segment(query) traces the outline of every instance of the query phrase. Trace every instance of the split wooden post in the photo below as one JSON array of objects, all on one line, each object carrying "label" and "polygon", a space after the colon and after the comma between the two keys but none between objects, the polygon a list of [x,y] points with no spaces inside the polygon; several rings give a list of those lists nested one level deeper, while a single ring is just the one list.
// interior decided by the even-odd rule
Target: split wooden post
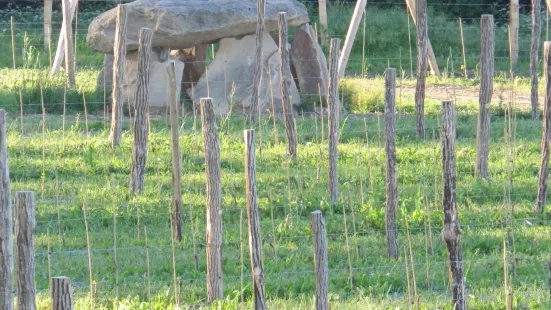
[{"label": "split wooden post", "polygon": [[[510,0],[510,12],[509,35],[509,39],[510,55],[513,67],[517,63],[519,50],[519,0]],[[539,11],[540,6],[536,7]]]},{"label": "split wooden post", "polygon": [[13,219],[9,170],[8,163],[7,144],[6,115],[5,110],[0,110],[0,251],[3,255],[0,255],[0,309],[13,310],[14,305],[13,296],[13,269],[14,265],[13,244]]},{"label": "split wooden post", "polygon": [[245,149],[245,171],[246,185],[247,207],[248,222],[249,244],[251,267],[251,271],[253,284],[254,310],[262,310],[267,309],[265,289],[265,283],[262,256],[262,244],[260,226],[260,220],[258,212],[256,173],[255,140],[255,131],[250,129],[244,131]]},{"label": "split wooden post", "polygon": [[357,31],[361,22],[362,15],[365,10],[367,0],[358,0],[355,7],[349,27],[342,51],[340,57],[338,67],[339,73],[339,77],[343,78],[352,47],[356,37]]},{"label": "split wooden post", "polygon": [[544,43],[544,65],[545,87],[545,97],[543,115],[542,137],[541,142],[541,162],[538,177],[538,190],[535,209],[539,212],[543,212],[545,206],[547,190],[548,170],[550,151],[551,129],[551,42],[548,41]]},{"label": "split wooden post", "polygon": [[51,310],[74,310],[73,294],[71,284],[71,279],[67,277],[53,277],[50,279],[51,297]]},{"label": "split wooden post", "polygon": [[202,130],[205,162],[206,190],[207,227],[206,246],[207,268],[207,294],[209,303],[219,299],[223,299],[222,240],[222,200],[221,177],[220,151],[217,125],[211,98],[201,98],[200,101]]},{"label": "split wooden post", "polygon": [[329,191],[330,201],[332,205],[338,204],[338,135],[339,127],[340,107],[338,89],[338,57],[341,43],[341,39],[331,39],[330,44],[329,83],[327,96],[329,113],[328,118],[329,127],[328,132],[329,158]]},{"label": "split wooden post", "polygon": [[75,87],[75,82],[74,61],[73,56],[72,33],[72,28],[71,23],[72,19],[70,15],[70,5],[69,0],[62,0],[62,5],[64,30],[65,44],[64,43],[65,51],[65,69],[67,76],[67,81],[68,87],[73,88]]},{"label": "split wooden post", "polygon": [[531,96],[532,118],[533,120],[537,120],[539,117],[538,104],[538,75],[539,48],[541,32],[541,0],[532,0],[532,17],[531,40],[530,65],[531,87]]},{"label": "split wooden post", "polygon": [[480,72],[479,111],[477,125],[477,136],[476,159],[475,173],[477,176],[488,177],[488,164],[490,133],[490,108],[493,89],[494,57],[494,19],[493,15],[481,15],[481,47]]},{"label": "split wooden post", "polygon": [[148,28],[141,28],[139,36],[138,64],[137,79],[137,84],[135,100],[134,141],[132,156],[131,183],[131,190],[135,193],[142,192],[144,188],[145,169],[148,153],[149,117],[148,113],[149,109],[148,101],[149,75],[149,68],[151,53],[151,47],[153,30]]},{"label": "split wooden post", "polygon": [[[64,21],[61,28],[57,47],[55,56],[53,61],[52,66],[50,73],[51,76],[59,74],[61,66],[64,60],[65,54],[65,37],[64,32],[66,27],[65,21]],[[78,0],[71,0],[70,4],[69,19],[70,23],[72,23]]]},{"label": "split wooden post", "polygon": [[[51,55],[51,41],[52,25],[51,27],[52,19],[52,12],[53,0],[44,0],[44,13],[43,11],[44,17],[44,48],[48,50]],[[51,62],[51,57],[50,60]]]},{"label": "split wooden post", "polygon": [[318,210],[311,213],[312,230],[314,243],[314,257],[316,277],[316,285],[315,308],[317,310],[330,310],[328,293],[329,287],[329,275],[327,245],[326,228],[322,212]]},{"label": "split wooden post", "polygon": [[396,70],[393,68],[387,68],[385,74],[385,120],[384,124],[385,128],[385,142],[386,164],[386,200],[385,223],[387,242],[387,246],[388,256],[394,259],[398,259],[398,242],[396,217],[398,202],[398,186],[397,177],[396,154],[395,144],[396,126],[396,103],[395,99],[396,85]]},{"label": "split wooden post", "polygon": [[328,27],[327,14],[327,0],[318,0],[319,10],[319,19],[321,27],[321,43],[324,47],[327,43],[327,31]]},{"label": "split wooden post", "polygon": [[117,7],[117,12],[115,38],[114,49],[113,75],[112,104],[112,116],[109,139],[109,143],[113,149],[119,144],[122,138],[122,111],[124,99],[123,92],[123,87],[125,71],[126,47],[126,9],[124,5],[119,4]]},{"label": "split wooden post", "polygon": [[[432,74],[436,75],[438,78],[440,75],[440,73],[436,59],[431,43],[427,35],[427,43],[428,59],[428,63],[430,67]],[[410,14],[413,20],[414,24],[417,24],[416,1],[417,0],[406,0],[406,4],[408,8]],[[426,17],[426,12],[425,14],[425,19]]]},{"label": "split wooden post", "polygon": [[30,191],[19,191],[15,193],[15,228],[17,259],[17,288],[18,304],[17,308],[23,310],[36,310],[35,266],[34,257],[34,233],[36,221],[35,214],[35,203],[34,192]]},{"label": "split wooden post", "polygon": [[172,184],[173,188],[174,222],[173,221],[174,229],[174,239],[180,242],[182,238],[182,192],[181,188],[182,180],[182,165],[179,144],[179,126],[178,115],[179,97],[177,92],[174,62],[171,62],[167,68],[168,76],[168,93],[170,113],[171,135],[171,142],[172,147],[171,151],[172,157]]},{"label": "split wooden post", "polygon": [[290,64],[288,41],[288,31],[286,13],[281,11],[278,15],[279,17],[279,43],[280,73],[280,85],[282,96],[282,107],[287,140],[287,151],[289,156],[296,158],[297,156],[297,136],[294,115],[290,95],[290,91],[292,79]]},{"label": "split wooden post", "polygon": [[263,71],[263,39],[265,26],[264,22],[265,8],[265,4],[266,0],[257,0],[257,15],[256,38],[256,50],[254,66],[253,77],[252,99],[251,104],[250,118],[253,123],[260,117],[260,92],[261,82]]},{"label": "split wooden post", "polygon": [[416,116],[416,128],[417,136],[424,139],[424,110],[425,90],[428,52],[428,44],[427,9],[427,0],[417,0],[415,14],[417,37],[416,35],[417,57],[417,75],[415,96]]},{"label": "split wooden post", "polygon": [[452,101],[444,101],[442,105],[442,129],[441,133],[442,153],[442,172],[443,194],[443,209],[444,213],[443,236],[448,252],[448,263],[451,273],[452,281],[453,303],[453,309],[460,310],[466,310],[466,305],[464,287],[463,257],[461,246],[461,234],[458,219],[458,213],[456,199],[456,171],[455,152],[456,122],[455,118],[454,105]]}]

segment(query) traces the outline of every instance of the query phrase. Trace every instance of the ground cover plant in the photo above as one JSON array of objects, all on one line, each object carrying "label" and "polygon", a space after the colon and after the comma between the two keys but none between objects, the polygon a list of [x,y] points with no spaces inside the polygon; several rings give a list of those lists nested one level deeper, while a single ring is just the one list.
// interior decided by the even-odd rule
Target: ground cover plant
[{"label": "ground cover plant", "polygon": [[[297,116],[298,158],[295,162],[286,156],[283,122],[264,116],[256,128],[238,114],[218,119],[221,152],[223,207],[224,302],[206,305],[205,210],[205,170],[200,121],[186,96],[182,97],[187,116],[181,119],[180,144],[182,153],[184,214],[182,243],[173,243],[171,236],[171,162],[169,125],[164,117],[152,117],[145,191],[135,196],[128,190],[132,149],[132,122],[126,117],[122,144],[114,150],[107,145],[109,122],[103,111],[110,104],[102,89],[95,87],[103,57],[85,47],[86,25],[99,11],[83,11],[79,18],[77,48],[77,87],[66,91],[64,75],[50,79],[46,71],[50,57],[41,44],[41,11],[1,11],[0,48],[11,51],[10,15],[15,17],[16,67],[14,71],[11,53],[0,54],[0,107],[8,111],[8,150],[12,190],[35,190],[37,202],[36,255],[36,275],[39,309],[49,309],[48,276],[64,275],[71,278],[75,287],[76,309],[132,309],[202,308],[249,309],[252,304],[247,238],[243,129],[257,129],[257,175],[268,305],[275,309],[312,309],[315,284],[310,212],[321,209],[326,219],[329,243],[330,299],[334,309],[409,309],[417,293],[421,309],[452,309],[445,248],[442,240],[440,118],[440,100],[426,98],[426,140],[416,139],[413,96],[405,89],[415,83],[410,72],[406,9],[391,6],[368,9],[365,46],[360,32],[349,65],[348,78],[341,80],[341,96],[348,113],[340,121],[339,170],[340,203],[332,208],[327,201],[327,115],[319,112],[319,96],[306,98]],[[492,103],[490,179],[474,178],[477,97],[457,101],[457,192],[462,234],[468,308],[485,309],[505,308],[504,266],[509,267],[514,308],[546,309],[551,306],[546,285],[551,235],[548,213],[534,213],[542,122],[530,120],[528,107],[507,99]],[[398,221],[400,260],[387,259],[385,239],[385,169],[382,70],[389,64],[400,69],[397,96],[397,157],[399,193]],[[454,87],[477,88],[479,78],[473,72],[468,80],[460,78],[461,66],[458,21],[434,10],[429,21],[430,34],[444,77],[430,80],[431,87],[443,87],[450,100],[455,97]],[[479,48],[478,22],[475,17],[464,25],[468,69],[476,71]],[[331,37],[344,36],[351,13],[350,5],[332,5],[329,11]],[[496,38],[496,71],[509,70],[505,32],[500,25]],[[526,93],[530,85],[523,76],[511,82],[508,73],[496,74],[495,87]],[[522,51],[515,74],[527,73],[527,51]],[[415,58],[414,29],[411,24],[412,53]],[[20,115],[20,90],[23,104],[23,119]],[[504,128],[516,129],[504,136]],[[528,29],[523,21],[521,31]]]}]

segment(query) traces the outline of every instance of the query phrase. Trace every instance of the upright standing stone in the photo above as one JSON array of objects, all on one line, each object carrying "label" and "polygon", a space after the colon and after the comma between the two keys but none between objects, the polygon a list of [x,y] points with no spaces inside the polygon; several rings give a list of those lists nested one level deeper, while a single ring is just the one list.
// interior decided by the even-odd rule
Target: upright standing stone
[{"label": "upright standing stone", "polygon": [[184,63],[184,68],[181,86],[182,87],[181,92],[186,91],[196,84],[205,72],[206,66],[206,62],[207,44],[202,44],[188,49],[182,49],[171,52],[173,53],[171,54]]}]

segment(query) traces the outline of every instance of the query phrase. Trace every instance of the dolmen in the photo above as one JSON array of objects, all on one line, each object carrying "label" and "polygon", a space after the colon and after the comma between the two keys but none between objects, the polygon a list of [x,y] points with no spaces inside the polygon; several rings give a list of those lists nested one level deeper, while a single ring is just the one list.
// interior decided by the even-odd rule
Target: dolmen
[{"label": "dolmen", "polygon": [[[177,73],[178,92],[184,91],[197,105],[201,97],[211,97],[216,115],[224,115],[231,113],[249,113],[251,107],[256,39],[257,9],[256,0],[138,0],[125,5],[127,14],[126,23],[126,56],[124,86],[124,96],[131,104],[135,100],[138,60],[138,37],[140,29],[145,27],[153,29],[152,54],[150,64],[149,109],[165,111],[168,103],[167,88],[168,78],[166,69],[169,63],[174,62]],[[325,96],[327,91],[328,72],[326,58],[318,43],[316,33],[310,24],[306,6],[295,0],[266,0],[265,13],[265,32],[263,36],[263,73],[260,90],[260,111],[274,110],[281,114],[280,64],[277,37],[279,12],[286,12],[289,27],[297,27],[289,49],[293,78],[290,91],[292,105],[301,104],[301,95]],[[111,90],[116,20],[116,7],[96,17],[89,25],[87,43],[90,48],[105,53],[104,66],[98,77],[98,87]],[[218,48],[215,55],[211,44],[217,44]]]}]

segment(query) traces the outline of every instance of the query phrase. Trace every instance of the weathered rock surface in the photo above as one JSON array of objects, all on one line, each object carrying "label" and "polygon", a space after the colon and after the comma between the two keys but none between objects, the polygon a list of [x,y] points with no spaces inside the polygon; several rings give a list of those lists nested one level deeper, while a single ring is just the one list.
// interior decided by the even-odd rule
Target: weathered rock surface
[{"label": "weathered rock surface", "polygon": [[[229,113],[248,114],[250,110],[252,99],[252,94],[255,51],[255,35],[249,35],[240,39],[228,38],[220,40],[219,49],[215,58],[192,91],[189,88],[187,92],[197,105],[201,97],[212,97],[214,109],[217,115],[224,115]],[[272,96],[276,113],[281,113],[281,89],[279,83],[279,59],[276,44],[269,34],[265,33],[264,37],[263,56],[264,69],[260,89],[260,97],[261,111],[271,110],[272,104]],[[291,101],[295,105],[300,103],[299,93],[294,83],[291,84]]]},{"label": "weathered rock surface", "polygon": [[97,86],[99,91],[104,91],[109,94],[112,90],[113,76],[113,68],[114,56],[110,54],[104,54],[104,63],[103,67],[98,76],[97,81]]},{"label": "weathered rock surface", "polygon": [[185,65],[181,85],[182,91],[186,91],[196,84],[204,73],[206,68],[206,57],[207,45],[199,45],[193,48],[176,50],[171,52],[171,55],[183,62]]},{"label": "weathered rock surface", "polygon": [[[175,61],[175,69],[177,89],[177,93],[181,93],[181,82],[184,69],[184,63],[170,55],[166,62],[160,62],[158,53],[152,51],[151,55],[150,68],[150,80],[148,94],[149,99],[148,103],[151,110],[167,109],[168,101],[167,87],[168,79],[167,67],[171,61]],[[127,53],[127,56],[125,66],[125,78],[124,93],[129,103],[133,104],[135,99],[137,83],[138,55],[137,51]]]},{"label": "weathered rock surface", "polygon": [[[197,45],[215,42],[223,38],[242,36],[255,33],[257,19],[256,0],[138,0],[124,5],[127,9],[127,34],[126,39],[127,51],[137,50],[139,30],[143,27],[148,27],[154,30],[152,47],[169,47],[173,49],[191,48]],[[106,53],[113,53],[116,18],[116,9],[112,9],[96,17],[89,25],[87,39],[88,46],[92,49]],[[307,8],[296,0],[268,0],[265,9],[265,21],[266,31],[278,30],[278,12],[287,12],[288,26],[296,26],[309,22]]]},{"label": "weathered rock surface", "polygon": [[300,91],[306,94],[318,94],[321,89],[321,96],[326,96],[327,92],[328,75],[328,68],[326,58],[321,48],[316,40],[314,30],[310,24],[303,24],[294,35],[290,50],[290,56]]}]

